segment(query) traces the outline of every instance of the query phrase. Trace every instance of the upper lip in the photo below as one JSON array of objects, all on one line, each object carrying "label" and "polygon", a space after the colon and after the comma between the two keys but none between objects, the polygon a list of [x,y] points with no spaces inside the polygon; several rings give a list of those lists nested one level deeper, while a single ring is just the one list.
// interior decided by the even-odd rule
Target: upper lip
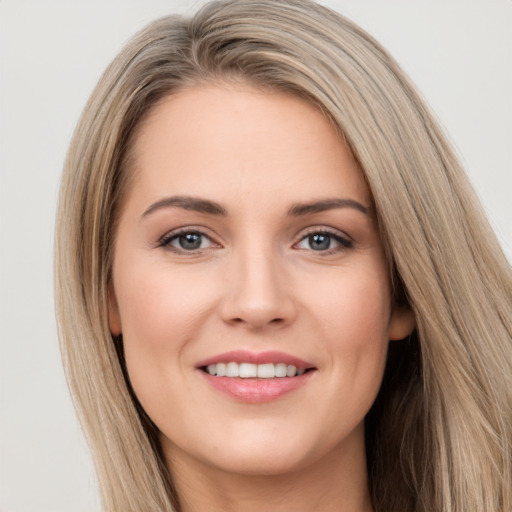
[{"label": "upper lip", "polygon": [[306,369],[313,368],[315,366],[297,357],[278,351],[253,352],[244,350],[237,350],[233,351],[222,353],[201,361],[196,366],[198,369],[212,364],[233,362],[240,363],[246,363],[259,364],[272,363],[276,364],[281,363],[294,366],[298,369]]}]

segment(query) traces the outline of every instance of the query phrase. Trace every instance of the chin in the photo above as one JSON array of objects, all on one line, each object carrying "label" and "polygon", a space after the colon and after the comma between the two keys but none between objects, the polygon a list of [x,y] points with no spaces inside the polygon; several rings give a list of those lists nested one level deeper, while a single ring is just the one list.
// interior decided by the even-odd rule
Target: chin
[{"label": "chin", "polygon": [[183,455],[192,457],[201,466],[231,474],[266,477],[290,474],[311,466],[321,459],[329,457],[329,453],[336,451],[336,440],[329,438],[329,433],[325,432],[323,436],[312,436],[310,431],[292,428],[288,423],[286,430],[267,419],[266,423],[259,421],[250,425],[242,421],[238,428],[232,429],[227,434],[224,426],[223,432],[212,432],[199,443],[192,446],[182,444],[179,448],[167,439],[162,439],[164,446],[164,452],[173,460],[178,451]]}]

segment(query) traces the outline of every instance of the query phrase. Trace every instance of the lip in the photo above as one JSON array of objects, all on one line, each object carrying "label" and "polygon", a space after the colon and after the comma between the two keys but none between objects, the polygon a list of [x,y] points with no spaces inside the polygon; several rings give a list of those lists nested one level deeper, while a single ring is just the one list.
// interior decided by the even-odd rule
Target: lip
[{"label": "lip", "polygon": [[[268,351],[257,353],[241,350],[237,350],[217,355],[199,362],[195,367],[211,387],[216,390],[239,402],[248,403],[262,403],[274,401],[285,395],[306,385],[315,372],[315,366],[298,358],[282,352],[274,351]],[[246,362],[255,364],[276,363],[282,363],[306,370],[310,370],[299,376],[274,378],[272,379],[219,377],[210,375],[202,369],[211,364],[216,364],[223,362],[232,362],[241,363]]]},{"label": "lip", "polygon": [[237,350],[220,354],[199,362],[196,366],[196,368],[200,368],[205,367],[211,364],[234,362],[241,364],[245,362],[255,364],[276,363],[274,364],[282,363],[295,366],[299,369],[307,369],[314,368],[315,366],[301,359],[283,352],[275,351],[266,351],[257,353],[243,350]]}]

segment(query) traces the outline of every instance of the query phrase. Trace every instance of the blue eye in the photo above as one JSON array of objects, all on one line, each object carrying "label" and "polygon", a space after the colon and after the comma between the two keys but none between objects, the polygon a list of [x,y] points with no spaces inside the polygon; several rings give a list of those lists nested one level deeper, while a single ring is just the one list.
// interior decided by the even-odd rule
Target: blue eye
[{"label": "blue eye", "polygon": [[177,252],[191,252],[211,247],[214,245],[210,238],[198,231],[188,230],[175,233],[171,233],[167,235],[160,241],[159,246],[163,247],[167,247]]},{"label": "blue eye", "polygon": [[334,233],[323,231],[316,231],[318,232],[313,232],[304,237],[297,245],[298,248],[303,249],[311,250],[319,252],[335,251],[352,248],[354,243],[350,240]]},{"label": "blue eye", "polygon": [[307,236],[307,240],[310,248],[316,251],[320,251],[327,250],[331,248],[332,238],[331,236],[323,233],[318,233]]}]

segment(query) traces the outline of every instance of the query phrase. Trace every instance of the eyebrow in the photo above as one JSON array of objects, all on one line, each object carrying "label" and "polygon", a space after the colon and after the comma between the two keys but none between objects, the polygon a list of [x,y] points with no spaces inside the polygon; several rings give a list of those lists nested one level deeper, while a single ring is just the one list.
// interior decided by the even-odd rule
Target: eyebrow
[{"label": "eyebrow", "polygon": [[299,216],[321,212],[333,209],[344,208],[353,208],[367,215],[369,214],[369,209],[357,201],[347,198],[329,198],[307,203],[297,203],[291,206],[288,212],[288,216]]},{"label": "eyebrow", "polygon": [[[228,212],[223,206],[216,202],[210,200],[188,196],[174,196],[164,198],[150,205],[141,216],[145,217],[159,210],[172,207],[175,207],[206,214],[222,216],[227,216]],[[288,216],[296,217],[311,214],[318,213],[332,209],[345,208],[353,208],[367,215],[369,214],[369,209],[359,202],[352,199],[344,198],[329,198],[307,203],[296,203],[291,206],[288,211]]]},{"label": "eyebrow", "polygon": [[219,204],[213,201],[204,199],[187,196],[172,196],[160,200],[152,204],[146,209],[142,215],[143,218],[158,210],[171,207],[176,207],[201,213],[224,216],[228,215],[226,209]]}]

